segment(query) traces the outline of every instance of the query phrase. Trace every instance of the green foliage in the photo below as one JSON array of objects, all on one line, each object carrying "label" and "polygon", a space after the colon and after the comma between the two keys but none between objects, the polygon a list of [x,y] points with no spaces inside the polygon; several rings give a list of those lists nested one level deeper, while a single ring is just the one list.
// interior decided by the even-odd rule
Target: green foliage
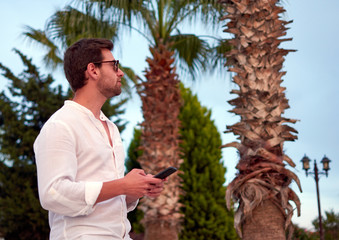
[{"label": "green foliage", "polygon": [[[137,160],[142,154],[142,150],[138,149],[141,144],[141,130],[139,129],[134,129],[133,139],[131,141],[127,152],[127,156],[125,164],[126,168],[126,173],[130,171],[135,168],[141,169],[141,167],[138,161]],[[142,224],[139,222],[143,219],[144,213],[140,210],[136,208],[135,210],[128,213],[128,218],[131,223],[132,227],[132,232],[137,233],[142,233],[144,232],[144,228]]]},{"label": "green foliage", "polygon": [[[326,217],[322,216],[322,223],[325,240],[332,240],[339,239],[339,213],[335,213],[333,209],[329,211],[325,211],[325,216]],[[320,231],[319,224],[319,219],[317,218],[313,220],[312,223],[314,227],[317,231],[318,232]]]},{"label": "green foliage", "polygon": [[48,239],[49,232],[47,212],[41,208],[38,198],[37,185],[37,176],[34,162],[33,143],[44,123],[63,103],[66,98],[62,92],[61,87],[51,88],[50,86],[53,82],[52,76],[41,76],[37,67],[32,64],[31,60],[17,50],[15,51],[20,57],[25,67],[24,71],[16,77],[8,68],[0,64],[2,75],[11,81],[8,91],[10,97],[8,97],[4,91],[0,94],[0,113],[2,120],[0,127],[1,154],[0,169],[0,232],[4,235],[5,239]]},{"label": "green foliage", "polygon": [[220,135],[214,123],[211,119],[211,111],[201,106],[196,96],[193,96],[190,90],[186,89],[181,86],[182,97],[184,101],[179,117],[181,121],[181,139],[182,157],[184,161],[180,169],[183,173],[181,176],[183,180],[182,188],[185,193],[181,198],[181,202],[184,206],[182,210],[185,216],[183,224],[183,228],[180,237],[181,240],[230,239],[238,239],[233,224],[233,212],[226,210],[225,195],[226,188],[224,187],[226,170],[221,161],[221,151],[220,146],[222,145]]},{"label": "green foliage", "polygon": [[134,131],[133,138],[130,143],[127,153],[127,158],[125,163],[126,169],[127,172],[131,171],[133,168],[137,168],[141,169],[141,167],[138,161],[137,160],[142,154],[142,150],[138,149],[141,144],[141,130],[135,128]]},{"label": "green foliage", "polygon": [[[225,196],[224,177],[226,171],[221,161],[221,149],[220,151],[221,142],[220,135],[211,119],[211,112],[201,106],[196,96],[193,96],[189,89],[181,88],[184,103],[180,113],[182,142],[181,143],[183,163],[180,170],[184,172],[182,176],[183,181],[182,189],[187,193],[181,198],[181,202],[185,205],[182,211],[185,215],[182,226],[183,228],[180,237],[183,240],[214,239],[212,240],[238,239],[233,224],[233,213],[226,210]],[[140,130],[135,130],[133,139],[128,150],[128,159],[126,165],[129,172],[133,168],[141,168],[136,159],[141,155],[141,150],[137,150],[140,145]],[[142,232],[142,227],[139,222],[142,218],[142,211],[136,210],[128,215],[133,227],[133,231]]]},{"label": "green foliage", "polygon": [[[213,57],[213,61],[221,62],[225,61],[224,55],[217,53],[215,46],[210,48],[210,42],[214,45],[219,45],[221,40],[207,34],[221,27],[219,20],[222,12],[222,5],[217,0],[181,1],[183,0],[151,1],[147,0],[137,1],[133,0],[129,1],[121,0],[117,1],[95,0],[90,1],[84,0],[72,1],[61,10],[54,13],[48,20],[43,31],[26,26],[26,31],[22,34],[30,40],[42,46],[47,52],[44,59],[48,66],[55,67],[62,62],[62,52],[68,46],[81,38],[96,37],[111,39],[115,43],[120,40],[119,37],[126,30],[135,31],[148,41],[151,47],[157,46],[162,43],[169,44],[170,48],[175,51],[176,66],[178,66],[178,70],[189,77],[196,78],[200,72],[207,69],[212,71],[216,69],[210,66],[210,62],[211,54]],[[187,34],[180,33],[187,25],[191,26],[199,21],[199,29],[207,33],[200,36],[191,33]],[[135,75],[126,77],[128,80],[136,80]]]},{"label": "green foliage", "polygon": [[294,230],[292,239],[295,240],[315,240],[319,239],[319,237],[317,233],[308,231],[303,228],[300,227],[296,225],[294,225]]},{"label": "green foliage", "polygon": [[8,167],[1,158],[0,167],[0,180],[1,184],[0,205],[0,231],[6,239],[10,240],[23,239],[48,239],[49,231],[47,212],[40,207],[40,205],[37,194],[36,173],[35,166],[33,165]]},{"label": "green foliage", "polygon": [[[48,239],[49,231],[47,212],[41,208],[38,198],[36,169],[33,148],[33,144],[43,125],[54,112],[60,108],[65,100],[70,98],[71,92],[64,93],[60,85],[52,87],[54,80],[51,75],[41,75],[38,68],[27,57],[17,50],[14,50],[20,57],[24,65],[24,70],[16,76],[6,67],[0,63],[0,70],[2,75],[9,80],[9,86],[7,90],[0,93],[0,144],[1,148],[0,153],[0,232],[6,240],[17,239]],[[108,117],[113,115],[125,112],[119,109],[119,104],[114,105],[106,104],[103,110]],[[120,121],[117,120],[118,128],[123,129],[124,125],[119,125]]]},{"label": "green foliage", "polygon": [[[339,239],[339,214],[334,212],[334,210],[329,210],[331,211],[325,211],[325,216],[326,217],[322,216],[322,223],[324,235],[324,239],[327,240],[335,240]],[[319,233],[320,229],[319,228],[319,221],[318,217],[311,222],[316,230],[314,232],[308,231],[296,225],[294,225],[294,227],[293,240],[316,240],[320,238]]]}]

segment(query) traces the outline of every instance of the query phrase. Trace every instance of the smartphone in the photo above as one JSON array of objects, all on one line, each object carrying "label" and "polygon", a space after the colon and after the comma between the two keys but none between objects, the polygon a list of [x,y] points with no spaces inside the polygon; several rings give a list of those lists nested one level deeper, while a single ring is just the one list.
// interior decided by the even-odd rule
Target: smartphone
[{"label": "smartphone", "polygon": [[177,171],[178,170],[174,167],[169,167],[164,170],[155,175],[154,178],[157,178],[164,179],[170,175]]}]

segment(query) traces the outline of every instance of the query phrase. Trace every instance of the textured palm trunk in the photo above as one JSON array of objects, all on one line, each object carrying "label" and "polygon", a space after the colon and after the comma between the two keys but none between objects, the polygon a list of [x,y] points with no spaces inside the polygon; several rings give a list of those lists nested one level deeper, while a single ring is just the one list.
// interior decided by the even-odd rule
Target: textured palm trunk
[{"label": "textured palm trunk", "polygon": [[[161,45],[155,48],[150,48],[153,58],[148,58],[147,60],[149,67],[145,74],[147,81],[141,83],[139,90],[139,94],[141,98],[144,120],[142,124],[142,146],[143,154],[138,160],[145,172],[154,174],[170,166],[179,168],[181,161],[179,155],[179,127],[180,123],[178,117],[180,110],[181,100],[177,76],[172,65],[174,61],[173,52],[168,51],[166,45]],[[158,198],[152,199],[146,197],[142,199],[142,203],[140,207],[145,213],[143,221],[145,228],[145,240],[174,240],[178,238],[178,234],[180,227],[181,214],[179,212],[180,206],[179,202],[180,190],[180,179],[177,173],[172,175],[166,184],[163,193]]]},{"label": "textured palm trunk", "polygon": [[230,209],[231,198],[240,204],[235,214],[235,226],[239,236],[245,239],[285,239],[285,233],[288,229],[290,239],[293,230],[291,219],[294,210],[289,200],[294,201],[300,215],[300,202],[296,194],[289,186],[292,180],[296,181],[301,191],[298,177],[292,172],[285,168],[285,163],[295,166],[292,160],[284,154],[283,147],[284,141],[294,141],[297,137],[293,134],[298,132],[285,123],[296,123],[296,120],[281,117],[289,105],[284,92],[285,88],[281,86],[282,76],[286,73],[281,71],[285,55],[292,50],[285,50],[278,47],[280,43],[289,39],[279,39],[287,33],[285,25],[289,23],[279,19],[279,15],[285,10],[277,5],[278,0],[221,0],[227,13],[223,20],[227,20],[225,31],[234,34],[234,38],[228,42],[234,47],[226,55],[230,71],[234,73],[233,81],[240,87],[230,92],[238,96],[229,102],[235,108],[230,111],[240,116],[240,121],[232,126],[227,126],[228,132],[232,132],[239,137],[240,142],[232,142],[222,147],[234,147],[238,149],[240,156],[240,160],[236,167],[238,171],[237,175],[229,185],[226,194],[227,205]]},{"label": "textured palm trunk", "polygon": [[243,226],[243,235],[242,239],[244,240],[263,239],[267,239],[282,240],[286,239],[286,234],[283,226],[285,225],[285,216],[275,204],[269,200],[265,200],[263,203],[253,210],[252,218],[245,219]]}]

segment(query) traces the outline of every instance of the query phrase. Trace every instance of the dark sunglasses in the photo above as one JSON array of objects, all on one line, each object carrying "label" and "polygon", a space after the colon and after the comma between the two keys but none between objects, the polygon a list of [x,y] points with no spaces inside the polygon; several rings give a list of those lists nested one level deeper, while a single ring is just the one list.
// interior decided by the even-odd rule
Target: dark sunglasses
[{"label": "dark sunglasses", "polygon": [[93,62],[93,64],[97,64],[108,63],[113,63],[113,65],[112,65],[115,72],[118,72],[119,66],[119,60],[111,60],[109,61],[105,61]]}]

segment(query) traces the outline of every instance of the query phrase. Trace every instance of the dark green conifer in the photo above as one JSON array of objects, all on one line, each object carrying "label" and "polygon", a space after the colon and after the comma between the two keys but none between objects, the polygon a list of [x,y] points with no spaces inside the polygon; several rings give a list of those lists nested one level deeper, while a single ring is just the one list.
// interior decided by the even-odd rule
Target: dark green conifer
[{"label": "dark green conifer", "polygon": [[9,80],[8,91],[2,91],[0,95],[0,114],[2,120],[0,126],[1,161],[0,162],[0,231],[6,239],[48,239],[49,231],[47,212],[41,208],[38,198],[37,183],[37,176],[34,161],[33,143],[43,125],[47,120],[63,103],[65,97],[60,86],[53,88],[50,87],[54,80],[50,75],[46,76],[40,75],[38,68],[31,63],[33,62],[16,49],[15,51],[20,57],[24,65],[24,71],[17,76],[9,69],[0,63],[1,74]]}]

